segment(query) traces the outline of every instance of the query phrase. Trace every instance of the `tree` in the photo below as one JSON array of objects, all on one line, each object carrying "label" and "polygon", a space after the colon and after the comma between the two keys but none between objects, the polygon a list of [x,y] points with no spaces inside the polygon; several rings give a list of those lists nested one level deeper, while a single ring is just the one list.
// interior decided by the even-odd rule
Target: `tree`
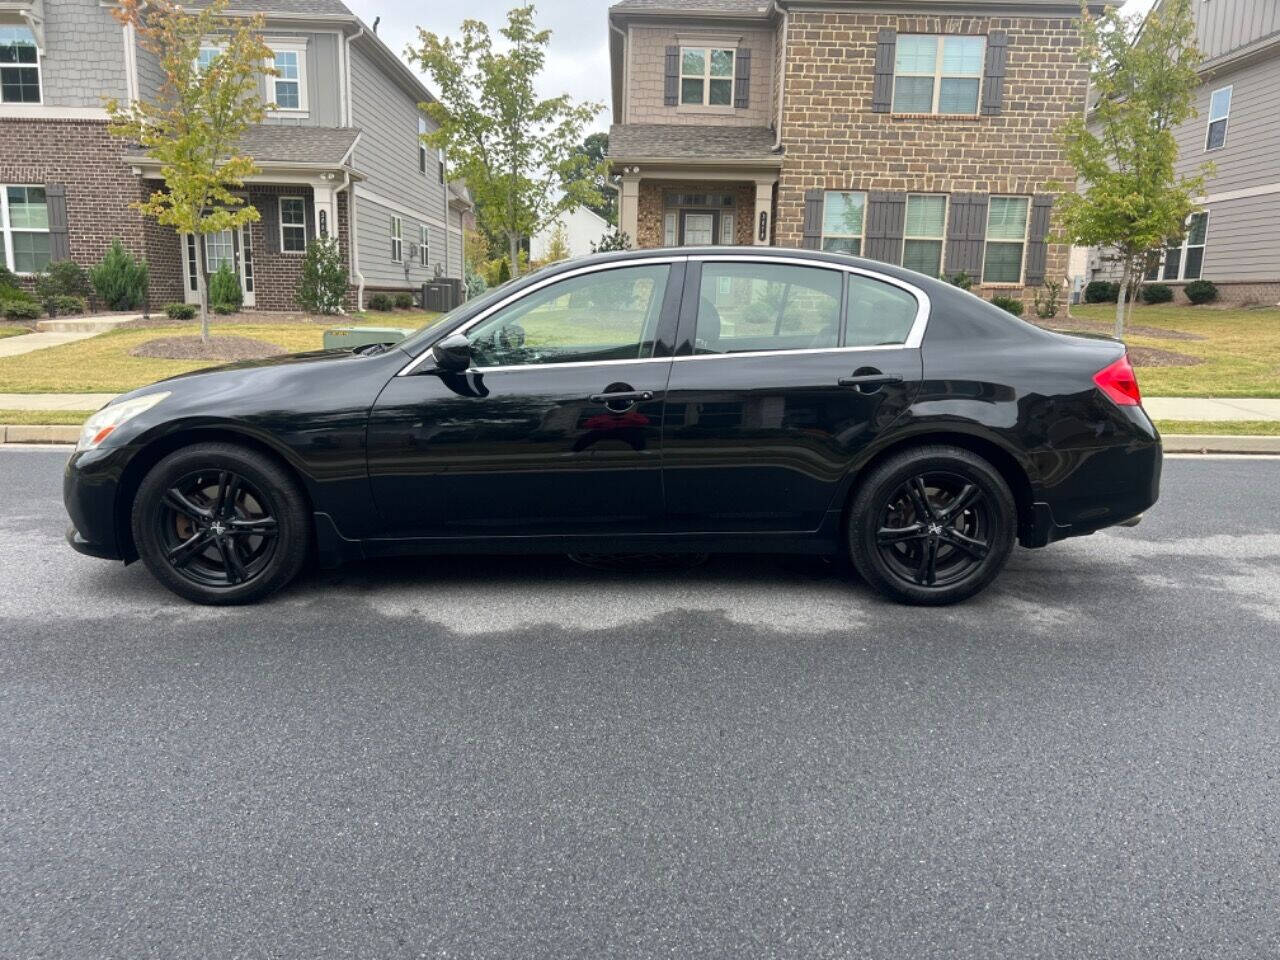
[{"label": "tree", "polygon": [[596,253],[631,250],[631,241],[629,235],[617,228],[605,233],[599,241],[591,243],[592,253]]},{"label": "tree", "polygon": [[521,243],[567,209],[602,201],[593,179],[600,172],[579,148],[584,131],[603,107],[595,102],[575,105],[567,95],[540,100],[533,85],[544,64],[551,31],[535,29],[533,5],[511,9],[500,32],[500,49],[495,49],[488,25],[476,20],[463,20],[460,41],[418,29],[420,46],[407,48],[406,55],[428,73],[438,91],[439,101],[420,105],[438,127],[422,136],[429,146],[446,149],[454,173],[465,181],[475,200],[478,220],[487,233],[505,238],[511,264],[517,273]]},{"label": "tree", "polygon": [[307,246],[296,298],[299,306],[311,313],[331,314],[339,311],[349,283],[347,265],[336,237],[316,237]]},{"label": "tree", "polygon": [[1203,166],[1198,176],[1184,177],[1174,173],[1177,150],[1173,129],[1194,115],[1193,96],[1199,81],[1196,68],[1201,58],[1194,41],[1194,24],[1189,0],[1167,0],[1155,6],[1145,19],[1121,17],[1113,7],[1096,20],[1084,9],[1081,17],[1082,57],[1089,65],[1091,89],[1097,101],[1090,117],[1072,117],[1064,133],[1066,150],[1082,190],[1064,193],[1059,202],[1059,225],[1065,240],[1075,244],[1110,248],[1121,267],[1121,296],[1117,298],[1115,334],[1124,335],[1126,301],[1130,306],[1155,251],[1181,236],[1211,166]]},{"label": "tree", "polygon": [[611,226],[617,224],[617,194],[612,183],[617,179],[609,174],[607,168],[608,134],[604,132],[597,132],[587,135],[580,148],[589,160],[593,174],[593,185],[602,197],[599,203],[586,203],[587,207],[600,216]]},{"label": "tree", "polygon": [[[229,0],[213,0],[209,5],[191,13],[167,0],[122,0],[115,16],[135,28],[140,44],[157,57],[163,78],[154,102],[140,100],[125,104],[109,100],[110,132],[140,144],[148,156],[160,163],[164,187],[134,205],[144,215],[181,233],[205,235],[236,229],[259,218],[258,212],[235,193],[258,168],[252,158],[239,151],[237,143],[248,128],[262,121],[268,107],[259,96],[259,77],[271,73],[272,52],[262,38],[263,17],[233,20],[222,15]],[[209,342],[207,262],[202,255],[197,275],[202,341]],[[199,63],[200,48],[213,36],[219,37],[219,54],[204,66]]]},{"label": "tree", "polygon": [[561,261],[569,258],[571,252],[568,244],[567,231],[563,222],[557,222],[551,234],[544,262],[549,263]]}]

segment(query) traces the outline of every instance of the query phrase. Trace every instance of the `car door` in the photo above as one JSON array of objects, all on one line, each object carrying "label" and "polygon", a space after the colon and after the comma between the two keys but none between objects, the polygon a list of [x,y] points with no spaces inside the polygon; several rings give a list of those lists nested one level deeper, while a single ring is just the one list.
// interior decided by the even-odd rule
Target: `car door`
[{"label": "car door", "polygon": [[906,283],[852,268],[799,259],[711,255],[690,261],[664,417],[664,481],[669,529],[679,532],[815,531],[835,504],[834,497],[857,454],[908,407],[922,380],[920,342],[927,313],[927,296]]},{"label": "car door", "polygon": [[684,269],[683,259],[607,263],[550,278],[500,302],[461,328],[471,344],[471,368],[461,374],[436,371],[429,357],[387,384],[371,412],[368,439],[368,461],[373,494],[383,524],[382,537],[397,538],[611,534],[649,530],[662,520],[661,416]]}]

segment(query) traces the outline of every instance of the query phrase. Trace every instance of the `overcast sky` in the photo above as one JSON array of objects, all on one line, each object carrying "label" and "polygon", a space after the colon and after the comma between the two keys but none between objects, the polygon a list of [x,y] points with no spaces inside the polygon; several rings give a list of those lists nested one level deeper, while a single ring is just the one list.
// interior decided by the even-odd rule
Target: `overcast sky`
[{"label": "overcast sky", "polygon": [[[538,25],[553,31],[546,67],[538,86],[543,97],[567,93],[579,101],[594,100],[604,105],[598,120],[598,129],[607,129],[609,121],[609,65],[607,41],[607,10],[611,0],[544,0],[535,6]],[[516,0],[469,0],[455,7],[450,3],[424,3],[420,0],[345,0],[349,7],[369,25],[380,15],[379,35],[395,52],[402,55],[407,44],[416,41],[419,26],[436,33],[457,36],[462,19],[467,17],[486,21],[494,31],[505,22],[505,13],[516,4]],[[1125,13],[1139,12],[1148,8],[1154,0],[1125,0]]]}]

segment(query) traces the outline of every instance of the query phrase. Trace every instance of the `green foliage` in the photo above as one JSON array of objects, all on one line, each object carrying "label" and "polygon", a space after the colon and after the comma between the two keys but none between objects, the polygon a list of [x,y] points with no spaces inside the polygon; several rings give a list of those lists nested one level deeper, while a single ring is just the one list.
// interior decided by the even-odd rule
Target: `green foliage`
[{"label": "green foliage", "polygon": [[15,290],[19,289],[19,284],[17,276],[2,263],[0,263],[0,295],[10,290]]},{"label": "green foliage", "polygon": [[59,304],[58,299],[64,297],[87,298],[92,290],[88,274],[82,267],[72,261],[67,260],[52,263],[35,277],[35,288],[37,297],[51,316],[55,316],[59,313],[75,312],[85,312],[84,305],[77,311],[70,302]]},{"label": "green foliage", "polygon": [[959,271],[954,273],[944,275],[943,278],[946,282],[963,290],[970,291],[973,285],[973,280],[967,272],[963,271]]},{"label": "green foliage", "polygon": [[1190,302],[1197,305],[1211,302],[1217,299],[1219,291],[1215,284],[1208,280],[1200,279],[1185,284],[1184,293]]},{"label": "green foliage", "polygon": [[145,300],[149,273],[146,261],[137,259],[125,249],[120,240],[115,239],[99,263],[89,271],[90,279],[98,297],[109,310],[133,310],[139,308]]},{"label": "green foliage", "polygon": [[1160,283],[1147,283],[1142,286],[1141,295],[1143,302],[1149,304],[1166,303],[1173,300],[1173,291],[1170,286]]},{"label": "green foliage", "polygon": [[586,137],[579,148],[589,161],[590,167],[587,175],[601,198],[600,202],[587,201],[584,205],[603,218],[612,226],[617,226],[617,194],[610,184],[618,179],[609,173],[606,159],[608,152],[609,137],[607,132],[595,132]]},{"label": "green foliage", "polygon": [[232,308],[228,312],[237,312],[243,304],[243,293],[238,276],[228,263],[224,263],[219,266],[218,270],[209,276],[209,299],[211,306],[215,307],[223,306]]},{"label": "green foliage", "polygon": [[1000,295],[992,296],[991,303],[1015,316],[1021,316],[1024,311],[1025,306],[1022,300],[1012,297]]},{"label": "green foliage", "polygon": [[57,294],[48,298],[43,304],[50,317],[85,314],[89,308],[85,297],[69,294]]},{"label": "green foliage", "polygon": [[1119,295],[1119,284],[1114,282],[1096,280],[1088,283],[1084,290],[1084,302],[1089,303],[1116,302]]},{"label": "green foliage", "polygon": [[388,293],[374,293],[370,298],[369,305],[372,310],[379,311],[388,311],[392,310],[394,306],[394,302],[392,298]]},{"label": "green foliage", "polygon": [[296,298],[300,307],[308,312],[326,314],[336,313],[341,307],[349,282],[347,266],[336,237],[317,237],[308,244],[303,262],[302,271]]},{"label": "green foliage", "polygon": [[181,303],[171,303],[165,306],[165,314],[171,319],[178,320],[192,320],[196,315],[196,307],[192,304],[183,302]]},{"label": "green foliage", "polygon": [[414,299],[412,294],[407,292],[400,292],[393,295],[393,300],[395,308],[400,309],[412,309],[414,306]]},{"label": "green foliage", "polygon": [[39,304],[32,300],[6,299],[0,302],[0,307],[6,320],[14,321],[35,320],[39,318],[43,312]]},{"label": "green foliage", "polygon": [[1063,286],[1061,281],[1047,279],[1043,286],[1043,292],[1037,290],[1034,296],[1034,307],[1037,317],[1041,319],[1051,319],[1057,316],[1059,308]]},{"label": "green foliage", "polygon": [[479,224],[488,235],[505,238],[511,260],[515,261],[523,239],[535,233],[564,210],[603,201],[596,182],[608,170],[603,161],[595,162],[581,147],[585,132],[603,107],[597,103],[574,104],[566,94],[543,100],[536,93],[537,80],[544,66],[551,33],[535,27],[532,4],[511,9],[496,44],[488,26],[475,19],[464,20],[457,40],[419,29],[418,45],[407,50],[408,59],[429,75],[439,99],[421,106],[438,127],[423,136],[428,145],[447,150],[454,173],[465,182],[475,202]]},{"label": "green foliage", "polygon": [[488,288],[488,284],[483,274],[476,270],[473,264],[469,262],[464,266],[464,280],[467,298],[471,299],[484,293]]},{"label": "green foliage", "polygon": [[215,303],[212,308],[213,312],[219,315],[228,315],[236,313],[238,309],[236,306],[226,303]]},{"label": "green foliage", "polygon": [[[1141,278],[1149,252],[1181,236],[1211,166],[1203,165],[1197,175],[1185,178],[1174,171],[1178,153],[1173,130],[1194,115],[1193,99],[1200,82],[1197,70],[1201,57],[1194,40],[1195,26],[1189,0],[1165,0],[1144,16],[1122,17],[1114,6],[1096,19],[1082,6],[1082,58],[1090,67],[1090,90],[1096,104],[1089,118],[1078,114],[1069,119],[1064,132],[1065,150],[1082,190],[1065,190],[1058,202],[1059,239],[1078,245],[1109,248],[1121,262],[1121,300],[1126,300]],[[1123,305],[1117,303],[1116,335],[1123,334]]]},{"label": "green foliage", "polygon": [[604,234],[599,241],[591,244],[593,253],[631,250],[631,240],[628,234],[616,228]]},{"label": "green foliage", "polygon": [[511,279],[511,268],[508,260],[504,258],[499,263],[497,279],[497,286],[507,282]]},{"label": "green foliage", "polygon": [[550,263],[568,259],[570,255],[570,250],[568,245],[567,232],[563,222],[557,222],[552,232],[544,261]]}]

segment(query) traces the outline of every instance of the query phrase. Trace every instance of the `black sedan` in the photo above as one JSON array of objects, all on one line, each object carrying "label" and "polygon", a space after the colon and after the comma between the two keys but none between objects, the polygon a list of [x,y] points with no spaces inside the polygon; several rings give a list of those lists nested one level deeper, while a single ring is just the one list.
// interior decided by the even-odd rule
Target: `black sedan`
[{"label": "black sedan", "polygon": [[850,555],[861,576],[889,598],[917,604],[951,603],[971,596],[994,580],[1017,541],[1028,548],[1135,520],[1157,500],[1161,461],[1160,437],[1145,413],[1124,347],[1119,342],[1057,334],[1030,325],[955,287],[882,263],[808,251],[719,247],[607,254],[564,263],[495,289],[397,344],[296,355],[191,373],[123,395],[90,418],[65,472],[70,545],[88,555],[143,563],[171,590],[193,601],[221,604],[255,601],[286,585],[312,556],[324,567],[373,556],[457,552],[588,553],[777,552]]}]

